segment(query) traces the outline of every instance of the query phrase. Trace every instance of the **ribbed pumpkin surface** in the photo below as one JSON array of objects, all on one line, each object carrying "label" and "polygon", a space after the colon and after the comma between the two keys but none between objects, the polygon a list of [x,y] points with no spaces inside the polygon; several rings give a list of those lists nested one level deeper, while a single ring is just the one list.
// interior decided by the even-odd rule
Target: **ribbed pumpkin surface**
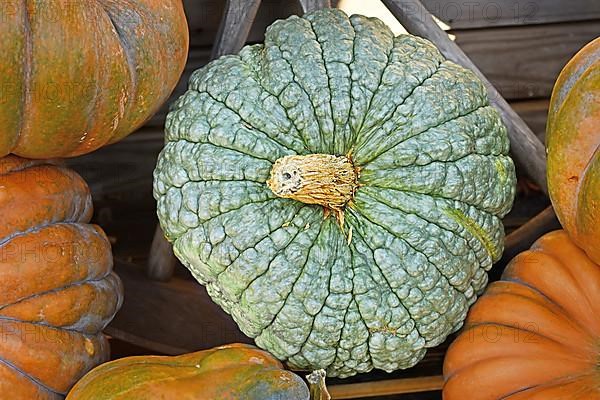
[{"label": "ribbed pumpkin surface", "polygon": [[0,2],[0,49],[0,157],[10,153],[29,158],[42,158],[74,156],[90,152],[106,144],[118,141],[143,124],[169,96],[177,83],[186,61],[188,45],[187,25],[181,0],[24,0]]},{"label": "ribbed pumpkin surface", "polygon": [[[426,348],[436,346],[461,325],[470,304],[487,283],[486,272],[502,253],[504,233],[501,218],[510,210],[514,194],[515,176],[506,131],[496,110],[489,105],[484,86],[473,73],[444,59],[430,42],[410,35],[394,36],[381,21],[356,15],[349,18],[340,10],[325,10],[276,22],[266,32],[265,43],[246,47],[239,54],[220,58],[194,73],[187,93],[175,103],[166,123],[167,143],[156,166],[154,190],[161,224],[177,255],[214,298],[258,344],[294,367],[309,369],[325,368],[330,376],[347,376],[377,368],[389,371],[412,366],[424,356]],[[275,162],[296,154],[312,168],[311,177],[326,175],[318,171],[319,162],[336,162],[322,155],[333,155],[346,170],[314,188],[332,193],[352,185],[352,178],[339,185],[343,176],[356,173],[355,189],[341,211],[276,195],[267,182],[271,174],[293,179],[292,174],[271,172]]]},{"label": "ribbed pumpkin surface", "polygon": [[122,304],[122,286],[120,280],[112,271],[112,255],[109,240],[99,227],[88,224],[92,213],[91,197],[85,182],[74,172],[58,166],[10,156],[0,160],[0,332],[0,398],[15,400],[48,400],[61,399],[78,379],[93,367],[107,360],[109,356],[108,342],[101,332]]}]

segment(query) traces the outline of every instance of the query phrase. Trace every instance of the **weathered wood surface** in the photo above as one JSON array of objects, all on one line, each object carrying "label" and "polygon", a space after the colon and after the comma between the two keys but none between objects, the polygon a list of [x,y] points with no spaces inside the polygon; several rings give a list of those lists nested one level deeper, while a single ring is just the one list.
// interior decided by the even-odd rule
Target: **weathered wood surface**
[{"label": "weathered wood surface", "polygon": [[600,1],[594,0],[466,0],[422,0],[425,7],[435,16],[446,23],[453,29],[466,29],[502,26],[527,25],[600,19]]},{"label": "weathered wood surface", "polygon": [[227,0],[219,28],[216,35],[216,39],[212,49],[211,60],[227,54],[233,54],[239,52],[245,43],[256,16],[261,0]]},{"label": "weathered wood surface", "polygon": [[489,29],[452,31],[456,36],[456,42],[506,99],[549,98],[555,81],[563,67],[574,54],[587,43],[600,35],[600,19],[586,22],[531,26],[508,27]]},{"label": "weathered wood surface", "polygon": [[325,8],[330,8],[331,6],[331,1],[329,0],[298,0],[301,6],[303,14],[304,13],[306,13]]},{"label": "weathered wood surface", "polygon": [[[487,88],[490,101],[500,112],[504,122],[508,129],[508,134],[511,141],[511,151],[516,162],[522,166],[528,175],[542,190],[547,191],[545,161],[545,149],[543,145],[531,130],[509,105],[482,73],[456,43],[449,38],[446,32],[439,27],[425,8],[418,0],[383,0],[384,3],[409,32],[426,38],[433,42],[447,58],[472,70],[484,83]],[[413,18],[412,10],[417,10],[421,18]]]},{"label": "weathered wood surface", "polygon": [[123,306],[106,331],[110,335],[119,339],[131,342],[164,354],[179,354],[234,342],[251,342],[251,340],[241,333],[230,316],[226,314],[211,300],[203,287],[193,281],[176,277],[167,282],[150,281],[140,267],[117,260],[115,270],[123,282],[126,294]]},{"label": "weathered wood surface", "polygon": [[545,141],[545,132],[549,103],[549,99],[540,99],[538,100],[532,100],[511,102],[510,105],[527,124],[541,141],[543,144]]},{"label": "weathered wood surface", "polygon": [[328,388],[333,400],[352,399],[362,399],[383,396],[396,395],[410,393],[417,393],[438,390],[442,388],[444,381],[441,375],[399,379],[392,379],[368,382],[331,385]]}]

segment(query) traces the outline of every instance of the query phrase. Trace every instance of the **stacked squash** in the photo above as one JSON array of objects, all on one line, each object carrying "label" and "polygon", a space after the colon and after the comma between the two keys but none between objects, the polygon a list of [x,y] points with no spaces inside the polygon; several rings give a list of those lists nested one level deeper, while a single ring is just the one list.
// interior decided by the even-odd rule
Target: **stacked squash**
[{"label": "stacked squash", "polygon": [[600,37],[579,52],[561,72],[552,95],[547,127],[548,169],[549,192],[556,212],[565,230],[548,233],[510,263],[500,281],[492,283],[482,297],[469,312],[465,329],[448,351],[444,366],[445,384],[443,394],[445,400],[467,399],[472,400],[600,400]]},{"label": "stacked squash", "polygon": [[3,5],[0,27],[0,158],[0,198],[0,392],[0,398],[14,400],[61,399],[82,375],[109,357],[108,343],[102,332],[122,304],[123,290],[119,279],[112,271],[112,255],[109,241],[100,228],[89,223],[92,213],[91,197],[86,183],[74,172],[44,158],[80,156],[123,138],[145,122],[171,94],[185,65],[188,45],[187,25],[181,0],[101,0],[95,1],[31,0]]},{"label": "stacked squash", "polygon": [[98,226],[89,224],[92,213],[92,201],[87,185],[75,172],[51,163],[8,156],[0,160],[0,319],[0,398],[20,400],[39,399],[60,399],[83,374],[109,357],[108,342],[101,332],[118,310],[122,302],[123,291],[120,280],[112,271],[112,256],[110,244],[106,236]]}]

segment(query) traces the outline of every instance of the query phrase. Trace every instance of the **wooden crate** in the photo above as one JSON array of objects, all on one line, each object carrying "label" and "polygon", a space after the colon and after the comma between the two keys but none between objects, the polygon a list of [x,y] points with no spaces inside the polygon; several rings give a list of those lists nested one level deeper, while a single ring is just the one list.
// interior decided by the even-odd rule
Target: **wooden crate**
[{"label": "wooden crate", "polygon": [[[178,354],[231,342],[252,342],[239,331],[231,318],[212,303],[205,290],[193,280],[185,268],[177,266],[174,278],[165,283],[149,280],[144,272],[156,223],[155,204],[152,195],[152,173],[158,153],[163,146],[162,127],[167,110],[166,106],[142,129],[122,142],[68,162],[90,183],[96,206],[95,221],[103,226],[113,241],[117,272],[124,281],[126,296],[123,308],[106,332],[120,342],[133,344],[131,354],[148,353]],[[537,135],[543,139],[549,98],[553,83],[563,64],[585,44],[600,34],[600,1],[572,0],[566,5],[562,0],[481,0],[476,2],[457,0],[424,0],[424,6],[448,25],[457,42]],[[333,398],[364,398],[376,392],[381,399],[398,398],[385,394],[425,392],[401,399],[440,399],[442,357],[452,337],[445,343],[429,351],[425,359],[414,368],[389,374],[378,371],[344,380],[331,380]],[[224,6],[222,0],[186,0],[192,44],[186,70],[171,100],[184,93],[189,74],[209,61]],[[505,220],[507,232],[512,232],[550,205],[547,197],[526,178],[521,169],[519,191],[515,207]],[[546,211],[532,224],[507,239],[508,252],[491,273],[492,278],[497,277],[510,257],[528,246],[542,231],[559,226],[551,211]],[[272,20],[301,12],[296,2],[264,0],[258,12],[256,22],[249,34],[249,42],[261,41],[264,29]],[[119,355],[127,355],[127,346],[118,346]]]}]

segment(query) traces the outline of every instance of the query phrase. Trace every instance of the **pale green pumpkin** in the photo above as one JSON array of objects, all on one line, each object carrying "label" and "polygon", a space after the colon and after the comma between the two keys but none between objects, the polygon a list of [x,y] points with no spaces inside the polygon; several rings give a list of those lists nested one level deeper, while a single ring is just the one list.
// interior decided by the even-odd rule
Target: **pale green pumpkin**
[{"label": "pale green pumpkin", "polygon": [[[167,143],[157,162],[154,188],[161,224],[177,255],[214,299],[255,342],[292,366],[307,369],[325,368],[330,376],[347,376],[377,368],[388,371],[413,366],[424,356],[426,348],[435,346],[460,327],[469,307],[488,282],[486,272],[502,254],[504,233],[501,218],[510,210],[515,190],[515,174],[505,127],[497,111],[489,105],[484,86],[472,72],[444,59],[430,42],[408,34],[395,37],[381,21],[356,15],[349,18],[340,10],[325,10],[273,23],[266,32],[265,43],[246,47],[237,55],[221,57],[193,74],[187,93],[175,103],[166,124]],[[300,166],[289,164],[290,155],[300,155]],[[277,159],[286,166],[272,170]]]}]

